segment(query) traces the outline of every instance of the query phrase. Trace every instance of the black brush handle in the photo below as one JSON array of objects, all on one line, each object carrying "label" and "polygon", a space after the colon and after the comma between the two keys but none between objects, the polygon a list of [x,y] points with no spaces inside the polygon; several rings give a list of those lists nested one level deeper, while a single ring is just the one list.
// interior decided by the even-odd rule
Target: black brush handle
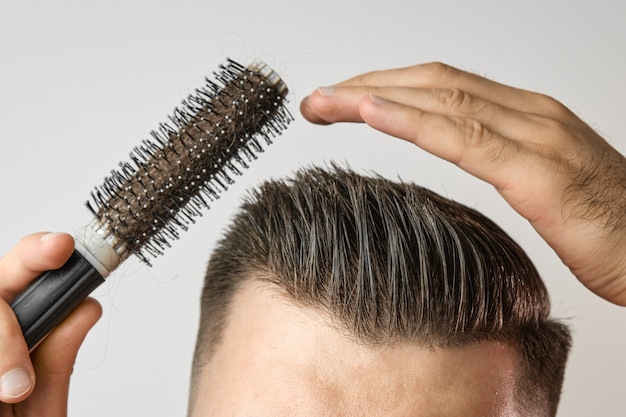
[{"label": "black brush handle", "polygon": [[75,250],[69,260],[59,269],[46,272],[40,276],[15,298],[11,304],[22,330],[30,351],[74,310],[93,290],[104,282],[102,275],[79,253]]}]

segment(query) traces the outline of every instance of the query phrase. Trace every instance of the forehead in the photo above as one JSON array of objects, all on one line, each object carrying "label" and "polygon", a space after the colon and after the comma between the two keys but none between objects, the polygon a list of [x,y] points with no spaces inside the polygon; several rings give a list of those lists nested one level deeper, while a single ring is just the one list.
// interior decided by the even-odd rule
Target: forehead
[{"label": "forehead", "polygon": [[426,348],[406,343],[375,347],[359,344],[339,331],[320,313],[294,305],[267,285],[253,281],[245,285],[234,298],[231,313],[220,344],[200,376],[197,387],[197,398],[192,417],[219,416],[223,417],[338,416],[424,417],[437,416],[513,416],[513,396],[517,357],[510,347],[494,342],[484,342],[463,347],[442,349]]}]

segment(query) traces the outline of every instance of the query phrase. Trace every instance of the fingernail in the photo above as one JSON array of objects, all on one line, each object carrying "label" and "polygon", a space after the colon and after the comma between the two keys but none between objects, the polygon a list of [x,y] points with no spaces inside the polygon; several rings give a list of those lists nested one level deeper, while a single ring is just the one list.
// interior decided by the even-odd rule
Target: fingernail
[{"label": "fingernail", "polygon": [[42,236],[40,239],[41,242],[46,242],[55,238],[58,236],[64,235],[64,233],[58,232],[54,232],[52,233],[48,233]]},{"label": "fingernail", "polygon": [[336,89],[337,88],[331,87],[322,87],[318,88],[318,92],[319,92],[321,96],[331,96],[335,93]]},{"label": "fingernail", "polygon": [[0,381],[0,395],[1,395],[7,398],[19,398],[30,390],[33,382],[31,377],[23,368],[17,368],[5,374]]},{"label": "fingernail", "polygon": [[387,103],[387,101],[381,97],[373,94],[371,94],[369,95],[371,102],[373,102],[375,104],[383,104]]}]

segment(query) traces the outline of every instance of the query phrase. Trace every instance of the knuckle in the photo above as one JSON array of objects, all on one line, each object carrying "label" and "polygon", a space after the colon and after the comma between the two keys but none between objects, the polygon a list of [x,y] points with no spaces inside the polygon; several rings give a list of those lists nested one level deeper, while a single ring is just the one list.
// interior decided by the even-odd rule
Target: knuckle
[{"label": "knuckle", "polygon": [[424,64],[420,66],[425,75],[430,81],[435,82],[441,81],[455,74],[457,71],[455,68],[442,62],[436,61]]},{"label": "knuckle", "polygon": [[440,98],[445,108],[446,108],[463,116],[478,116],[478,118],[484,122],[490,122],[498,111],[498,107],[481,98],[474,96],[466,91],[455,88],[448,89],[442,90]]},{"label": "knuckle", "polygon": [[483,157],[485,163],[502,163],[512,158],[519,150],[518,145],[513,141],[506,140],[494,134],[480,122],[471,118],[464,118],[461,123],[462,135],[464,142],[466,151],[471,150],[477,150]]},{"label": "knuckle", "polygon": [[486,130],[482,123],[474,119],[470,118],[464,118],[461,126],[462,130],[462,136],[467,144],[470,146],[481,146],[485,143],[486,139]]},{"label": "knuckle", "polygon": [[571,125],[567,122],[554,117],[541,120],[544,127],[547,139],[548,137],[553,145],[553,146],[558,147],[560,152],[564,154],[568,153],[568,150],[573,150],[573,146],[577,140]]},{"label": "knuckle", "polygon": [[555,108],[559,108],[564,107],[558,100],[551,96],[547,94],[539,93],[537,93],[538,99],[544,104],[542,105]]},{"label": "knuckle", "polygon": [[471,95],[460,89],[456,88],[451,88],[449,89],[442,90],[441,96],[443,102],[445,106],[454,110],[460,110],[466,108],[471,107],[472,98]]},{"label": "knuckle", "polygon": [[538,93],[537,95],[540,108],[544,109],[544,111],[548,113],[556,116],[565,117],[571,115],[571,111],[563,104],[558,100],[551,96],[544,94]]}]

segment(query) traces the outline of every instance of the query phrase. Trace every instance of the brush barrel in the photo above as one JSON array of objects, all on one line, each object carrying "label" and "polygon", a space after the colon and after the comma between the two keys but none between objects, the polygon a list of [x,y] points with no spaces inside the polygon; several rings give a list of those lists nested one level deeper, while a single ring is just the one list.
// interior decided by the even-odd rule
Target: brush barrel
[{"label": "brush barrel", "polygon": [[103,277],[92,264],[85,259],[76,249],[64,266],[59,269],[46,272],[33,281],[25,291],[18,295],[11,305],[21,327],[30,352],[87,297],[91,292],[105,281]]}]

